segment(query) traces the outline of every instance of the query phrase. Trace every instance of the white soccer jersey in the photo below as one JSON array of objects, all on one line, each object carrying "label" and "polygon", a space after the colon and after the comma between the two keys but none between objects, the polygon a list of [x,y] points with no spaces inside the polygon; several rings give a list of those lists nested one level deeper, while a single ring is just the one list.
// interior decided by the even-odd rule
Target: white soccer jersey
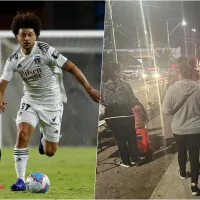
[{"label": "white soccer jersey", "polygon": [[47,103],[52,102],[50,103],[61,101],[66,102],[67,100],[66,95],[63,84],[62,77],[63,76],[62,72],[62,68],[64,64],[68,59],[62,55],[56,50],[52,47],[47,44],[47,43],[36,41],[32,50],[28,56],[24,55],[20,47],[16,51],[12,53],[10,57],[7,59],[1,79],[9,81],[11,80],[15,72],[19,73],[23,81],[24,87],[24,97],[29,100],[38,103]]}]

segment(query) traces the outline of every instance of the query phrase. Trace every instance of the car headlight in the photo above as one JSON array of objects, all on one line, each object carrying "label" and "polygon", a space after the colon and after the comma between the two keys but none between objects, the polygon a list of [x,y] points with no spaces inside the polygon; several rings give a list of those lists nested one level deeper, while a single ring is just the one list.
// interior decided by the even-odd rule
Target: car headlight
[{"label": "car headlight", "polygon": [[147,78],[147,74],[142,74],[142,78]]},{"label": "car headlight", "polygon": [[159,78],[160,76],[160,74],[156,73],[154,74],[153,75],[154,78]]}]

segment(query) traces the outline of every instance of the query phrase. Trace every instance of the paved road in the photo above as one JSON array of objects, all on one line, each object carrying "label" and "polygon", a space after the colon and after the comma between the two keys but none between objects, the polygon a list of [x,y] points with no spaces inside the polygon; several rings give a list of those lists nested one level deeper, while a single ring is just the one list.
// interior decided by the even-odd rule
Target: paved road
[{"label": "paved road", "polygon": [[[173,145],[166,145],[163,135],[164,131],[162,120],[160,115],[158,115],[149,121],[148,125],[149,133],[151,140],[154,152],[153,161],[150,162],[142,166],[136,167],[126,168],[119,166],[119,155],[114,138],[112,137],[110,133],[103,133],[102,136],[103,136],[102,141],[103,150],[98,149],[97,162],[97,172],[96,181],[95,198],[100,199],[139,199],[141,198],[146,199],[151,197],[151,195],[160,181],[175,155],[176,149]],[[170,120],[165,124],[170,124]]]},{"label": "paved road", "polygon": [[159,82],[151,80],[152,81],[146,81],[146,82],[134,80],[131,80],[127,81],[131,86],[133,90],[134,93],[145,90],[145,89],[148,90],[152,87],[158,84],[162,84],[164,80],[165,82],[168,80],[164,79],[166,80],[163,79],[163,81],[159,81]]}]

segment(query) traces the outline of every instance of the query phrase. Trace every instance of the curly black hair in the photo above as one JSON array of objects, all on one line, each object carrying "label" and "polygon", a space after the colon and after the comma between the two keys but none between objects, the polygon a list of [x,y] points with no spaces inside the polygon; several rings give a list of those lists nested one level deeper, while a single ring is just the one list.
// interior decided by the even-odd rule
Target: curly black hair
[{"label": "curly black hair", "polygon": [[19,13],[19,11],[15,17],[14,17],[11,25],[11,29],[16,38],[17,34],[18,36],[19,29],[24,28],[30,28],[34,29],[35,35],[36,33],[37,38],[39,37],[41,28],[42,28],[42,24],[38,16],[37,16],[33,13],[28,12],[26,13]]}]

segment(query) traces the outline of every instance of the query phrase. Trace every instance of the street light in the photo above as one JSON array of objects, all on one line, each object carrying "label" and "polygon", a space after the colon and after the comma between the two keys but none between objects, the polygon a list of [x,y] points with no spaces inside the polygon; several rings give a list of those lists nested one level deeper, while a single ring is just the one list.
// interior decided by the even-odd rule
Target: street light
[{"label": "street light", "polygon": [[[196,41],[195,43],[195,38],[193,38],[194,42],[194,44],[195,56],[195,58],[197,54]],[[195,33],[197,31],[195,30],[197,29],[193,28],[190,30]]]},{"label": "street light", "polygon": [[[187,25],[187,23],[184,19],[182,22],[178,23],[175,27],[169,34],[170,35],[175,31],[177,27],[181,24],[182,27],[183,25],[183,27]],[[196,29],[195,30],[196,32]]]},{"label": "street light", "polygon": [[193,37],[191,38],[180,38],[183,39],[185,43],[195,44],[194,45],[194,50],[195,58],[197,54],[197,50],[195,38],[196,29],[194,28],[191,29],[191,30],[193,33]]},{"label": "street light", "polygon": [[168,27],[169,20],[166,20],[167,26],[167,33],[168,45],[169,49],[170,47],[170,43],[169,36],[175,31],[177,27],[181,24],[181,26],[185,27],[187,24],[188,23],[184,20],[181,21],[183,22],[178,23],[173,30],[169,33],[169,25]]},{"label": "street light", "polygon": [[196,32],[196,29],[194,28],[190,30],[193,32]]},{"label": "street light", "polygon": [[187,23],[184,19],[181,24],[182,26],[186,26],[187,24]]}]

